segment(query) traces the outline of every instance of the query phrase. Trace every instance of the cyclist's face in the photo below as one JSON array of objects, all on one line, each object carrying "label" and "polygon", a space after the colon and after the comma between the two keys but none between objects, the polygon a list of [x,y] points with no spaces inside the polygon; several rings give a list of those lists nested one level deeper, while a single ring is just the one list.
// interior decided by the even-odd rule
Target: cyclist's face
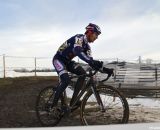
[{"label": "cyclist's face", "polygon": [[95,32],[90,32],[88,36],[88,42],[93,42],[98,38],[98,34]]}]

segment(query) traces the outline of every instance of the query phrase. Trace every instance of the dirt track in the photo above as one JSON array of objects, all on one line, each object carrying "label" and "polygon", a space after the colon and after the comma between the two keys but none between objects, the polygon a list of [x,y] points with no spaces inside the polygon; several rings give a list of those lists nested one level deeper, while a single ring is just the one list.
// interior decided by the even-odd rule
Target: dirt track
[{"label": "dirt track", "polygon": [[[46,77],[42,77],[34,78],[36,77],[31,77],[29,78],[23,78],[5,79],[7,80],[0,79],[0,128],[4,128],[9,127],[7,128],[24,127],[41,127],[41,126],[37,120],[35,112],[35,105],[36,97],[42,88],[47,87],[45,86],[56,84],[57,82],[57,78],[53,77],[49,77],[45,78]],[[129,123],[135,123],[154,122],[160,122],[160,108],[150,108],[134,107],[130,107],[130,114]],[[76,126],[81,125],[80,120],[78,115],[76,118],[72,119],[72,117],[66,121],[65,119],[58,125],[61,126],[65,126],[67,125],[72,126]]]}]

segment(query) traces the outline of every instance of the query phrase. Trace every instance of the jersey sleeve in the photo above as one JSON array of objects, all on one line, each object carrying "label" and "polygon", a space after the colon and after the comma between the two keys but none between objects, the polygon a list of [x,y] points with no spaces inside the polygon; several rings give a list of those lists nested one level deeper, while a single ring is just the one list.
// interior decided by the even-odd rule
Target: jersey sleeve
[{"label": "jersey sleeve", "polygon": [[93,59],[92,54],[92,52],[90,47],[87,43],[86,55],[91,58]]},{"label": "jersey sleeve", "polygon": [[83,37],[75,37],[75,42],[73,50],[74,54],[76,55],[82,60],[88,63],[90,63],[91,62],[93,58],[91,57],[90,56],[90,52],[88,49],[87,54],[83,51],[83,46],[82,48],[83,42]]}]

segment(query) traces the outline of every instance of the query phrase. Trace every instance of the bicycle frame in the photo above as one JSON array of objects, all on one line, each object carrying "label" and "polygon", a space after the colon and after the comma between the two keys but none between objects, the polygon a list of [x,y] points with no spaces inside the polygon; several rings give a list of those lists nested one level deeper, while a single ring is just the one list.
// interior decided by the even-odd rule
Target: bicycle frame
[{"label": "bicycle frame", "polygon": [[[83,87],[79,94],[78,94],[76,99],[74,100],[72,105],[71,106],[71,110],[77,102],[77,101],[81,100],[80,99],[83,95],[87,89],[90,89],[93,93],[97,101],[98,105],[99,105],[102,112],[105,112],[104,106],[102,102],[101,98],[97,90],[95,81],[93,76],[90,76],[88,80],[85,82],[87,82],[85,86],[86,87]],[[91,73],[90,71],[91,75],[93,75],[92,71]]]}]

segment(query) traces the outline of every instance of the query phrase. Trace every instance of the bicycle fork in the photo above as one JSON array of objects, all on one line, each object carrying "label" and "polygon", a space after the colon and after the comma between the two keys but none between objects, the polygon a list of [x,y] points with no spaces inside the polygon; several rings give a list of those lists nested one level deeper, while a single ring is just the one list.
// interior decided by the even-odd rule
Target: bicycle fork
[{"label": "bicycle fork", "polygon": [[101,112],[105,112],[105,110],[104,106],[102,102],[102,100],[99,93],[96,88],[96,86],[93,82],[91,88],[94,95],[100,108]]}]

